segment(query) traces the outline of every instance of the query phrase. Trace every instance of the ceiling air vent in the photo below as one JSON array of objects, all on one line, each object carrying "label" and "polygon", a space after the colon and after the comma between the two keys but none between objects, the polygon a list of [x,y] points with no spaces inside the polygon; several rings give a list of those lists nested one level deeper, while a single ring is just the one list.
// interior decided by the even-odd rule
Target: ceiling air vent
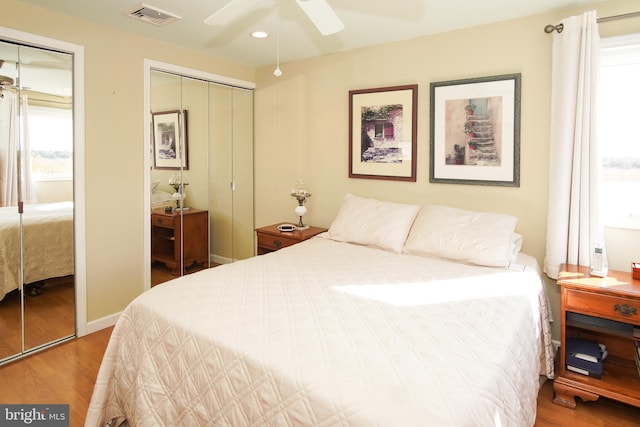
[{"label": "ceiling air vent", "polygon": [[128,16],[158,26],[162,26],[180,19],[182,19],[182,17],[142,3],[124,14]]}]

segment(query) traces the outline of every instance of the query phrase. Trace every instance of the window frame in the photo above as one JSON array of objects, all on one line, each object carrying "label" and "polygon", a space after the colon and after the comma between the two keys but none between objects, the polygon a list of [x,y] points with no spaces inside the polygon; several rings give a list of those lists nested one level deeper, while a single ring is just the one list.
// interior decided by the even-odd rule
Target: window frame
[{"label": "window frame", "polygon": [[[619,60],[624,59],[618,49],[631,50],[630,56],[634,58],[640,58],[640,33],[636,33],[622,36],[610,37],[601,39],[600,49],[601,59],[600,69],[606,66],[607,58],[613,56]],[[622,215],[613,217],[607,213],[605,203],[602,202],[602,195],[601,197],[601,207],[603,224],[605,228],[640,229],[640,210],[631,210],[628,215]],[[602,184],[606,181],[601,176]],[[598,144],[605,143],[599,139]],[[633,197],[630,193],[629,197]],[[638,184],[640,187],[640,180]]]}]

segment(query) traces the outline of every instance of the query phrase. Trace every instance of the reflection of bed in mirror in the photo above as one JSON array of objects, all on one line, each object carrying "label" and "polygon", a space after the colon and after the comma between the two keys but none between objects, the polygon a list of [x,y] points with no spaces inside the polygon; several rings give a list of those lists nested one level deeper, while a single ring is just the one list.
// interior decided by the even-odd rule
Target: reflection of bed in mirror
[{"label": "reflection of bed in mirror", "polygon": [[[23,237],[22,244],[24,251],[23,260],[24,264],[23,275],[23,283],[30,284],[49,279],[67,276],[74,274],[73,215],[73,202],[59,202],[57,203],[25,205],[22,221],[23,225]],[[0,300],[4,299],[6,294],[19,288],[20,244],[21,246],[19,230],[20,218],[16,206],[0,208]]]},{"label": "reflection of bed in mirror", "polygon": [[171,193],[158,188],[159,181],[152,182],[151,191],[151,209],[170,207],[176,206]]}]

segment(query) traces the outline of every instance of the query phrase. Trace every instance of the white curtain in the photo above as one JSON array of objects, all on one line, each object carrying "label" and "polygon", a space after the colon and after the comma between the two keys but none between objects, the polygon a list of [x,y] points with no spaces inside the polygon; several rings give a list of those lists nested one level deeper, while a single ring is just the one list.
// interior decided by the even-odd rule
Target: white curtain
[{"label": "white curtain", "polygon": [[24,154],[22,158],[24,162],[23,167],[22,195],[24,203],[30,203],[32,204],[37,202],[36,197],[35,185],[32,170],[31,147],[29,131],[29,107],[27,95],[21,95],[21,107],[20,109],[22,128],[21,134],[22,142],[21,146]]},{"label": "white curtain", "polygon": [[17,108],[16,103],[16,97],[12,90],[4,90],[2,99],[0,97],[0,165],[1,171],[0,196],[1,206],[11,206],[17,204],[17,167],[16,112]]},{"label": "white curtain", "polygon": [[599,69],[600,41],[595,10],[562,20],[563,32],[553,34],[551,125],[550,146],[550,179],[546,251],[544,270],[549,277],[557,279],[560,264],[567,263],[589,266],[591,248],[595,240],[604,244],[602,227],[600,223],[599,191],[601,163],[598,153],[596,137],[596,107]]},{"label": "white curtain", "polygon": [[[15,206],[19,200],[29,203],[37,203],[31,164],[30,145],[28,127],[28,99],[26,95],[20,96],[20,106],[18,110],[15,93],[6,89],[0,101],[0,165],[1,171],[0,196],[1,206]],[[18,164],[17,159],[20,154],[22,161],[22,180],[20,188],[23,196],[18,198]],[[21,131],[16,132],[19,126]]]}]

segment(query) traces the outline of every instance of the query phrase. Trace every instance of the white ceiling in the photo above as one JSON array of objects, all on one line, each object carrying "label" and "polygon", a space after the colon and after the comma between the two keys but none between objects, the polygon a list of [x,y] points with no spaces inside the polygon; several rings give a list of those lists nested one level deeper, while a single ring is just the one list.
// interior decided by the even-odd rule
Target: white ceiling
[{"label": "white ceiling", "polygon": [[[558,10],[569,7],[598,3],[605,0],[353,0],[327,0],[345,25],[344,31],[328,36],[322,36],[294,0],[261,0],[237,19],[222,27],[208,26],[203,21],[231,0],[144,0],[144,4],[181,16],[181,20],[160,27],[125,16],[126,12],[141,4],[138,0],[19,0],[44,8],[94,21],[107,26],[188,47],[255,67],[270,65],[276,62],[276,33],[280,39],[280,61],[284,62],[448,31]],[[273,36],[260,40],[250,37],[250,32],[263,29]]]}]

